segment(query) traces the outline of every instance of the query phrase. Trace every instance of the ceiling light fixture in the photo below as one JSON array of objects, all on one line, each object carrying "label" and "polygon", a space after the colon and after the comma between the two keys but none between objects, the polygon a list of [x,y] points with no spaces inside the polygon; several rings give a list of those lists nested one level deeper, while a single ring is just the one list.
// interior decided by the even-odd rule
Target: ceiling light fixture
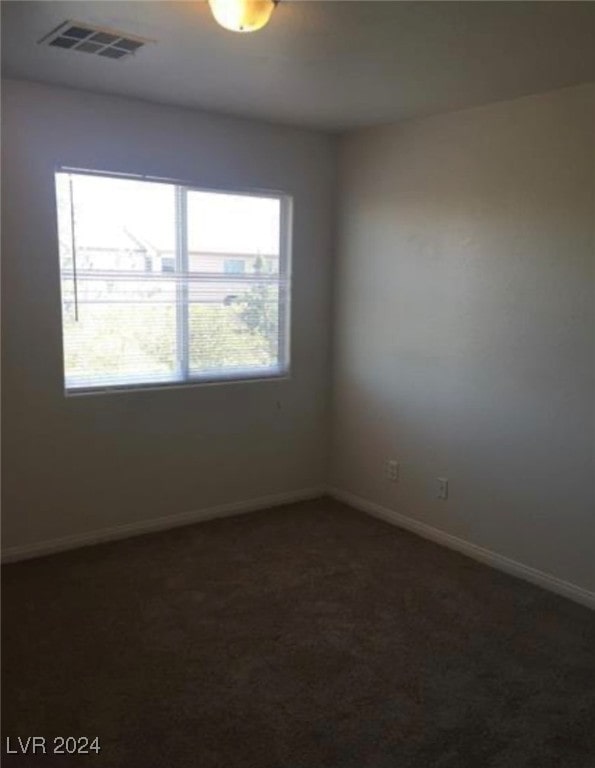
[{"label": "ceiling light fixture", "polygon": [[224,28],[236,32],[251,32],[259,30],[267,24],[279,0],[208,0],[210,8],[216,21]]}]

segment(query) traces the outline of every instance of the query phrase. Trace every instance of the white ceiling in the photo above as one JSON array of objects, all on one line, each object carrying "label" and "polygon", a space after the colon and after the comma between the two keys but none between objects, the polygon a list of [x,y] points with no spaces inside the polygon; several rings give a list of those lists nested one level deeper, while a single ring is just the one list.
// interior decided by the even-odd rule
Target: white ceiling
[{"label": "white ceiling", "polygon": [[[360,0],[319,2],[282,0],[267,29],[242,36],[217,27],[205,2],[89,0],[3,0],[2,7],[3,76],[30,79],[269,120],[335,130],[392,121],[470,106],[595,80],[595,2],[421,2]],[[35,44],[42,36],[67,19],[113,28],[156,40],[128,59],[120,61]]]}]

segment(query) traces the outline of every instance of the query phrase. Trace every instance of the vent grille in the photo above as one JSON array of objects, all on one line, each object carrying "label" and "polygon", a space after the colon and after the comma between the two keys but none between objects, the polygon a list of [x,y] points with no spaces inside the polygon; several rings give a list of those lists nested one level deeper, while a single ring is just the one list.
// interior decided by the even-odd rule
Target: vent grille
[{"label": "vent grille", "polygon": [[67,20],[37,42],[53,47],[77,51],[89,54],[93,54],[110,59],[124,59],[134,54],[147,43],[152,41],[114,30],[90,26],[91,25]]}]

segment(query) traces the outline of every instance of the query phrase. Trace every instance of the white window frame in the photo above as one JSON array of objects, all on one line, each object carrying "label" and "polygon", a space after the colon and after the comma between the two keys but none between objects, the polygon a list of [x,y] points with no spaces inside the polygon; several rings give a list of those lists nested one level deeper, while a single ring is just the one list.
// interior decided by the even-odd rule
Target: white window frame
[{"label": "white window frame", "polygon": [[[250,188],[213,187],[169,178],[130,173],[91,170],[59,165],[54,168],[54,176],[59,173],[66,173],[149,182],[173,185],[176,189],[176,271],[186,271],[188,259],[186,218],[187,196],[189,192],[255,197],[277,199],[280,204],[279,281],[280,289],[285,292],[284,301],[280,303],[278,336],[279,344],[279,366],[275,368],[251,369],[235,369],[202,374],[190,374],[189,361],[188,326],[188,302],[183,300],[188,291],[187,282],[179,281],[177,289],[183,295],[178,297],[176,330],[177,336],[177,371],[174,377],[144,382],[123,377],[116,383],[106,385],[84,384],[84,379],[77,379],[80,383],[75,386],[67,382],[65,368],[63,319],[61,314],[62,342],[62,364],[63,390],[67,397],[108,393],[126,392],[169,388],[289,379],[291,375],[292,281],[292,253],[293,197],[286,192],[266,189]],[[62,287],[61,255],[58,248],[58,263]],[[55,207],[57,217],[57,200]]]}]

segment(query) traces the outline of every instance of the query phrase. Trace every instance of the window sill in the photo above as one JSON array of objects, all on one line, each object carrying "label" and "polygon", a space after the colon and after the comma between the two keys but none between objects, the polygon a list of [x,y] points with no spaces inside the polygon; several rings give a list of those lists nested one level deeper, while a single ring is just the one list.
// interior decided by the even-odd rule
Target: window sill
[{"label": "window sill", "polygon": [[227,376],[190,378],[185,380],[163,381],[159,382],[127,384],[125,383],[106,386],[97,386],[65,388],[64,392],[65,398],[77,398],[86,396],[111,395],[194,388],[199,387],[209,387],[226,385],[249,384],[271,381],[287,381],[291,379],[290,370],[277,371],[279,372],[267,371],[261,374],[249,373],[238,373]]}]

